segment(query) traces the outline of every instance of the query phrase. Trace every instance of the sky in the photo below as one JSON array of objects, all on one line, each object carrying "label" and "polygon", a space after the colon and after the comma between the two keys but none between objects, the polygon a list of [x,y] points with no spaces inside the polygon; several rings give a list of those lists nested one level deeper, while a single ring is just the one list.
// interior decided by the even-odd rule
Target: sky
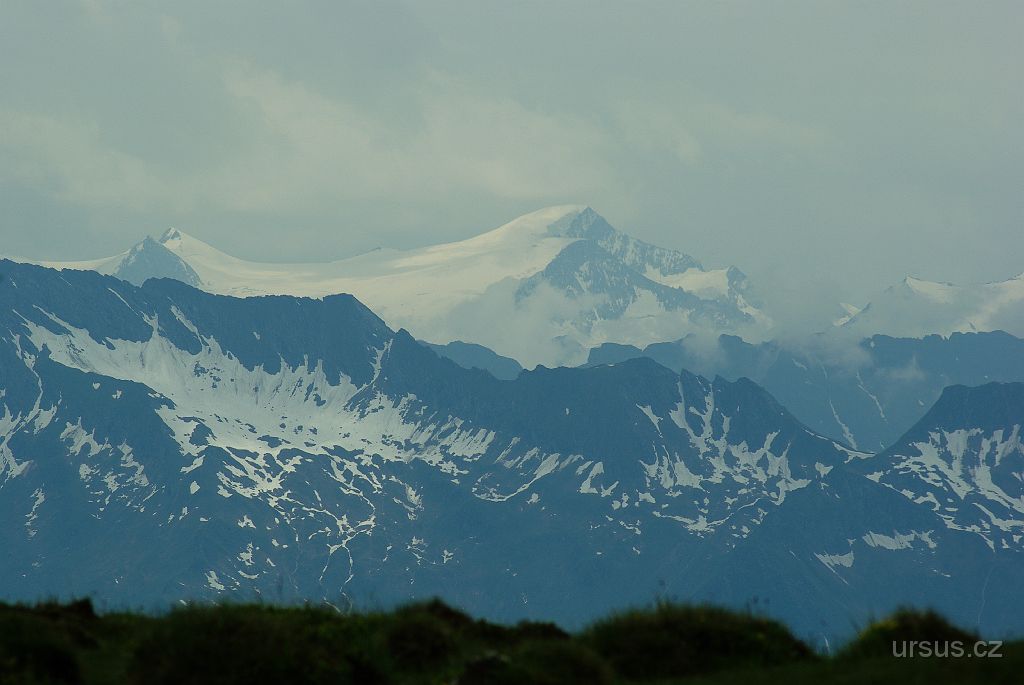
[{"label": "sky", "polygon": [[380,246],[403,248],[467,238],[546,205],[586,203],[634,237],[692,254],[708,266],[737,265],[761,288],[799,308],[831,308],[837,300],[859,303],[905,276],[962,283],[1001,280],[1024,272],[1024,47],[1024,4],[1017,2],[678,2],[530,1],[302,2],[63,0],[3,0],[0,17],[0,253],[52,260],[89,259],[118,253],[143,237],[174,226],[239,257],[268,261],[311,261],[342,258]]}]

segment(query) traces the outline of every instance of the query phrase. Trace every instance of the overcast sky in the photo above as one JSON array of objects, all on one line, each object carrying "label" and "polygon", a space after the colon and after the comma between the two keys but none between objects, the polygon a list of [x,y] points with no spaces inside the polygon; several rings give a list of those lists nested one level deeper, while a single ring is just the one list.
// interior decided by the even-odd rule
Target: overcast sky
[{"label": "overcast sky", "polygon": [[857,302],[906,274],[954,283],[1004,279],[1024,271],[1024,3],[918,2],[479,2],[158,2],[2,0],[0,9],[0,253],[52,259],[92,258],[117,253],[142,237],[173,225],[238,256],[263,260],[339,258],[377,246],[408,247],[468,237],[550,204],[588,203],[619,228],[648,241],[689,252],[709,266],[735,264],[762,287],[787,288],[795,301],[837,297]]}]

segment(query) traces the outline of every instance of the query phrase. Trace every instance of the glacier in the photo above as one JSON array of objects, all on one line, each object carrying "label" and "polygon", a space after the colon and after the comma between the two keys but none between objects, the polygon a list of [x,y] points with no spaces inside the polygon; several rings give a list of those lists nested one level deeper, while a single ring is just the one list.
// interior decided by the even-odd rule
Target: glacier
[{"label": "glacier", "polygon": [[707,270],[690,255],[645,243],[617,230],[588,206],[562,205],[536,211],[469,239],[411,250],[379,249],[347,259],[323,263],[255,263],[232,257],[178,229],[170,229],[157,239],[148,238],[120,256],[89,262],[45,262],[41,265],[57,268],[97,270],[141,285],[147,278],[174,278],[214,293],[241,296],[284,294],[320,298],[339,293],[352,293],[394,328],[405,328],[418,338],[441,345],[457,341],[481,344],[526,366],[582,363],[589,348],[607,341],[646,343],[676,337],[692,331],[741,332],[760,337],[770,325],[770,319],[757,305],[750,282],[737,268]]}]

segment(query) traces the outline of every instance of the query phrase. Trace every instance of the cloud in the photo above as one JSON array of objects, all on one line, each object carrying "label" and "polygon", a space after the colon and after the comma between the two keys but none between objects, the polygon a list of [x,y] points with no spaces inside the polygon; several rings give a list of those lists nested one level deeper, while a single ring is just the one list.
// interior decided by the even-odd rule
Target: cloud
[{"label": "cloud", "polygon": [[163,182],[155,175],[146,161],[112,148],[103,143],[99,126],[94,122],[74,121],[41,113],[29,113],[0,109],[0,146],[6,161],[0,167],[0,178],[51,186],[59,198],[82,205],[115,205],[144,209],[163,202],[167,195]]},{"label": "cloud", "polygon": [[590,203],[614,224],[644,240],[690,252],[710,266],[737,265],[767,297],[776,270],[791,271],[827,319],[833,317],[831,293],[811,285],[820,271],[842,284],[841,299],[860,304],[909,272],[952,282],[997,280],[1020,272],[1012,246],[1019,239],[1022,129],[1014,125],[1024,114],[1013,68],[1019,49],[1020,5],[1006,5],[982,14],[949,4],[927,14],[897,7],[880,23],[875,12],[854,5],[814,4],[789,8],[681,3],[548,3],[525,10],[515,3],[320,2],[287,6],[82,0],[61,13],[37,3],[0,3],[5,53],[0,79],[0,194],[8,209],[0,234],[13,249],[42,258],[73,258],[121,249],[153,226],[179,225],[224,248],[255,259],[336,257],[381,245],[404,247],[463,238],[547,204]]},{"label": "cloud", "polygon": [[539,364],[554,366],[564,364],[574,365],[585,362],[588,350],[579,343],[580,334],[571,323],[583,312],[600,306],[603,298],[595,295],[570,297],[543,281],[537,284],[528,297],[516,302],[516,294],[522,280],[508,278],[490,286],[480,297],[466,302],[452,309],[445,317],[445,321],[424,321],[422,337],[428,341],[450,342],[443,338],[444,332],[454,330],[463,331],[469,341],[484,345],[501,354],[516,358],[525,368],[532,368]]},{"label": "cloud", "polygon": [[756,112],[744,112],[724,102],[715,101],[695,92],[668,103],[658,100],[632,100],[615,103],[614,109],[618,135],[624,143],[648,152],[672,154],[677,160],[688,166],[696,166],[715,148],[741,149],[749,152],[762,148],[773,148],[779,151],[819,154],[828,146],[835,144],[833,137],[825,128]]},{"label": "cloud", "polygon": [[464,87],[446,74],[434,73],[424,82],[407,88],[400,100],[408,112],[397,123],[361,106],[322,94],[305,83],[288,81],[271,71],[235,62],[224,72],[227,91],[255,113],[257,122],[242,173],[221,191],[241,204],[247,199],[246,188],[265,188],[257,201],[280,208],[319,197],[423,197],[457,188],[503,198],[565,197],[585,193],[607,183],[608,165],[599,154],[605,142],[601,131],[578,118],[533,110],[505,96],[483,96]]},{"label": "cloud", "polygon": [[213,164],[205,160],[184,171],[167,169],[160,158],[146,158],[121,150],[105,140],[100,122],[9,110],[0,111],[0,123],[4,130],[0,145],[10,154],[0,172],[22,180],[53,183],[62,199],[87,206],[114,205],[139,208],[188,210],[202,205],[238,212],[286,211],[345,198],[388,200],[395,197],[428,199],[433,194],[458,189],[503,198],[572,197],[585,195],[608,182],[609,166],[600,154],[608,145],[603,131],[579,118],[530,109],[506,96],[488,97],[472,92],[444,74],[433,73],[427,82],[409,88],[401,100],[409,112],[397,126],[365,106],[326,95],[310,85],[239,60],[227,60],[222,68],[223,93],[230,98],[241,130],[238,145]]},{"label": "cloud", "polygon": [[929,376],[920,367],[915,353],[908,362],[902,367],[883,369],[881,373],[884,377],[893,381],[906,384],[907,383],[927,380]]},{"label": "cloud", "polygon": [[766,145],[800,151],[818,152],[824,147],[835,142],[831,133],[821,126],[809,124],[762,112],[742,111],[723,102],[705,101],[698,103],[691,108],[690,117],[699,123],[700,128],[709,138],[714,137],[720,144],[726,142],[735,146]]},{"label": "cloud", "polygon": [[[612,182],[612,166],[609,159],[610,145],[607,131],[581,116],[527,107],[507,95],[487,96],[473,91],[445,75],[434,73],[416,95],[420,102],[424,127],[420,157],[435,160],[441,167],[438,181],[475,187],[499,197],[526,198],[544,197],[561,198],[591,193]],[[419,173],[415,183],[421,183],[424,177]]]},{"label": "cloud", "polygon": [[627,144],[636,146],[647,151],[668,151],[681,161],[691,165],[698,164],[701,158],[702,147],[683,114],[662,106],[652,106],[651,103],[633,100],[617,103],[615,108],[617,123]]}]

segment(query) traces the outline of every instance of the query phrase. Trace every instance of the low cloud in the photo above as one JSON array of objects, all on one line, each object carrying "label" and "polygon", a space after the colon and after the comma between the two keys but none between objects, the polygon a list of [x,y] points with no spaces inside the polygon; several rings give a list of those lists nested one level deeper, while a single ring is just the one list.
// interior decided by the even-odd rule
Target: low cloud
[{"label": "low cloud", "polygon": [[[832,321],[838,300],[862,304],[876,291],[912,272],[930,280],[993,281],[1020,272],[1012,246],[1020,229],[1021,106],[1011,65],[1019,52],[1020,7],[1008,5],[980,15],[969,7],[943,6],[923,20],[913,8],[893,8],[881,33],[876,12],[854,5],[813,4],[789,9],[756,5],[656,3],[623,7],[582,2],[550,3],[526,11],[514,3],[326,3],[249,7],[193,2],[158,5],[117,0],[81,0],[56,13],[41,3],[0,3],[6,57],[0,92],[0,194],[7,210],[0,226],[6,250],[44,259],[96,257],[123,249],[146,233],[174,224],[230,252],[260,260],[340,257],[378,246],[409,247],[468,237],[544,205],[579,203],[592,205],[616,226],[646,241],[690,252],[709,266],[737,265],[767,299],[778,263],[816,297],[812,312],[781,318]],[[844,285],[840,298],[818,286],[816,273],[825,273]],[[789,289],[780,305],[810,299]]]},{"label": "low cloud", "polygon": [[1,145],[7,156],[0,173],[24,181],[52,185],[63,200],[87,206],[117,205],[139,209],[185,211],[204,206],[237,212],[295,211],[314,203],[397,198],[427,201],[431,195],[457,188],[490,196],[516,199],[576,197],[608,182],[609,168],[600,155],[604,143],[601,131],[582,120],[532,110],[508,98],[489,98],[470,92],[440,73],[409,89],[402,101],[409,111],[402,126],[385,123],[372,111],[355,103],[327,96],[309,85],[235,59],[223,66],[224,94],[231,99],[241,131],[241,144],[215,163],[205,163],[184,171],[165,168],[160,159],[142,158],[105,142],[100,122],[0,109]]}]

